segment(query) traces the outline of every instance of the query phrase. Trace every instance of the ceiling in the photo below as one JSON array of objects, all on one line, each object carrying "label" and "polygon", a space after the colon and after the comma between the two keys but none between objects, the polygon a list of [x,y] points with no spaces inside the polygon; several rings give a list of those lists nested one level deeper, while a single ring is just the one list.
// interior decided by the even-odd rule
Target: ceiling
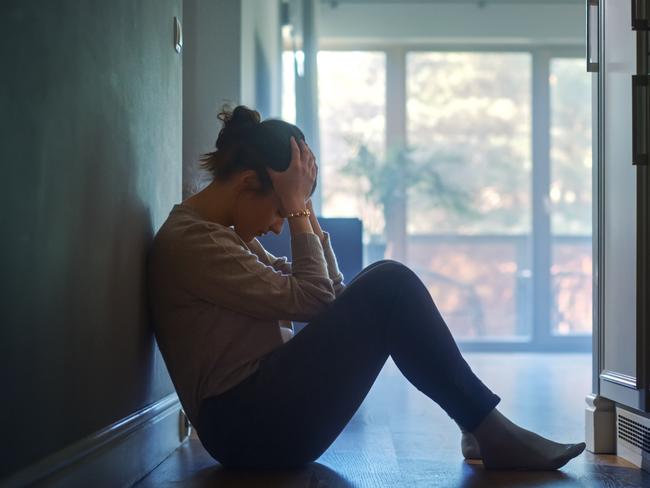
[{"label": "ceiling", "polygon": [[474,4],[482,6],[493,4],[516,4],[520,5],[527,4],[583,4],[585,0],[321,0],[321,3],[329,5],[334,7],[340,4],[457,4],[461,3],[468,4]]}]

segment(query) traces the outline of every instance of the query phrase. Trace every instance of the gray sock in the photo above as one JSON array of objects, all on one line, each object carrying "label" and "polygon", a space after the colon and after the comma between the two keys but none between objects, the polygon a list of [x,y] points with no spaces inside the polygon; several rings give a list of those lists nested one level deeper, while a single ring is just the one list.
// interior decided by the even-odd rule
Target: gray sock
[{"label": "gray sock", "polygon": [[557,469],[582,452],[586,446],[584,442],[576,444],[563,444],[552,441],[516,425],[504,416],[495,408],[472,433],[478,442],[485,469],[513,469],[552,470]]}]

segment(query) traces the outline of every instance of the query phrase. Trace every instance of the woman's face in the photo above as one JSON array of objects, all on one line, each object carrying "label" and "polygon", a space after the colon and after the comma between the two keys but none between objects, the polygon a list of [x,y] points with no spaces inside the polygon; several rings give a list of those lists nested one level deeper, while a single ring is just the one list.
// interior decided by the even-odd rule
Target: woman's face
[{"label": "woman's face", "polygon": [[253,191],[246,191],[241,193],[236,202],[233,215],[234,229],[244,242],[250,242],[254,238],[269,232],[280,234],[284,223],[284,212],[280,200],[274,190],[266,195],[261,195],[257,194]]}]

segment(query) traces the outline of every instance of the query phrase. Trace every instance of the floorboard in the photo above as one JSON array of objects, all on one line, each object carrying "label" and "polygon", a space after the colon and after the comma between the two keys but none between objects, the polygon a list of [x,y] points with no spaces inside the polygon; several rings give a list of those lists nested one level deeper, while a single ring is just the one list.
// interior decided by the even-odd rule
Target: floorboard
[{"label": "floorboard", "polygon": [[[365,487],[456,487],[463,488],[494,487],[650,487],[650,475],[617,456],[594,455],[586,451],[559,470],[550,472],[485,471],[481,462],[464,460],[460,451],[460,432],[453,420],[436,404],[406,381],[390,357],[364,402],[343,432],[318,460],[302,469],[272,472],[244,472],[225,469],[209,456],[197,439],[185,443],[136,486],[140,488],[155,487],[281,487],[286,488]],[[578,442],[584,440],[585,396],[591,392],[591,354],[464,353],[464,357],[483,382],[503,398],[498,409],[519,425],[559,442]]]}]

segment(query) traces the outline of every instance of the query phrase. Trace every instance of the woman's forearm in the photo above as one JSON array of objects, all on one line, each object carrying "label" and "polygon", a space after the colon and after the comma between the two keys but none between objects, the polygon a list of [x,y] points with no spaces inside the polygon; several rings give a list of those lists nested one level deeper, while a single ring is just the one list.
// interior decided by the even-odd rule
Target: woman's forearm
[{"label": "woman's forearm", "polygon": [[312,226],[313,232],[318,235],[321,240],[324,238],[324,235],[317,218],[315,214],[312,213],[310,216],[310,222]]},{"label": "woman's forearm", "polygon": [[324,235],[312,206],[311,199],[307,202],[307,206],[310,211],[309,221],[311,225],[313,232],[318,235],[321,240],[324,239]]}]

